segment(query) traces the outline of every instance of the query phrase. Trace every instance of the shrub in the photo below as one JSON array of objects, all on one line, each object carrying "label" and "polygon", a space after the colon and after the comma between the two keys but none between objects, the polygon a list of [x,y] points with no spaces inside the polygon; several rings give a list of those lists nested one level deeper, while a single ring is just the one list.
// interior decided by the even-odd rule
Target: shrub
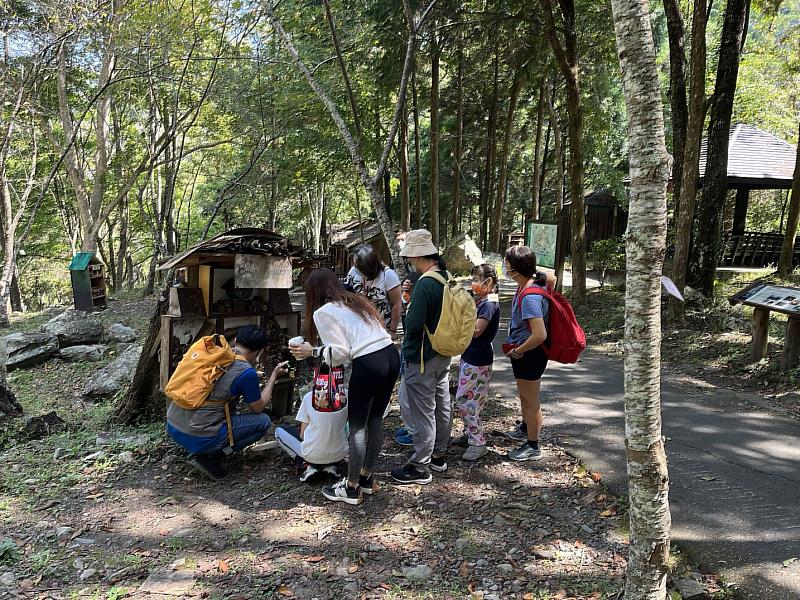
[{"label": "shrub", "polygon": [[587,261],[592,269],[598,272],[600,287],[604,287],[605,280],[607,271],[619,269],[623,267],[625,262],[624,244],[620,238],[610,238],[612,239],[599,240],[593,243],[587,257]]}]

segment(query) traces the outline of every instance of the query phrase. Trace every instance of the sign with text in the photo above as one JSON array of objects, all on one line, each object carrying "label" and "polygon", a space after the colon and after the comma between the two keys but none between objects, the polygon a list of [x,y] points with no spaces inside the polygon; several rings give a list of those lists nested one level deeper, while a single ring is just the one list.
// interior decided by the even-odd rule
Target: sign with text
[{"label": "sign with text", "polygon": [[739,303],[800,317],[800,289],[784,286],[771,285],[763,282],[757,282],[731,298],[732,303]]},{"label": "sign with text", "polygon": [[532,222],[528,224],[528,229],[526,237],[526,245],[535,252],[537,259],[537,265],[551,268],[555,268],[556,264],[556,259],[558,235],[558,226],[554,224],[538,223]]}]

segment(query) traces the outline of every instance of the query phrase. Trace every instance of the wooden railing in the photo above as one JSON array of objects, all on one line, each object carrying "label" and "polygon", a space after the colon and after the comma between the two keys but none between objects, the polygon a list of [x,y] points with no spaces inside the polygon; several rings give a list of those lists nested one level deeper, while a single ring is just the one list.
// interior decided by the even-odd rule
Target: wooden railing
[{"label": "wooden railing", "polygon": [[[783,234],[751,232],[745,232],[740,234],[727,233],[721,266],[765,267],[771,265],[777,265],[781,252],[784,238]],[[796,240],[793,261],[795,265],[800,264],[800,237]]]}]

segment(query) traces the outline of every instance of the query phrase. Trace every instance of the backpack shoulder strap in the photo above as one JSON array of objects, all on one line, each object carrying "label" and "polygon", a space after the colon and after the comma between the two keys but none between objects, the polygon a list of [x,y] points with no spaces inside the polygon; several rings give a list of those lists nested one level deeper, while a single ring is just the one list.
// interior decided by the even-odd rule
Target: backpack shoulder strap
[{"label": "backpack shoulder strap", "polygon": [[[441,275],[435,271],[428,271],[421,276],[420,279],[427,277],[433,278],[444,286],[447,286],[448,281]],[[448,278],[450,278],[450,275],[448,271]]]},{"label": "backpack shoulder strap", "polygon": [[520,302],[525,296],[532,295],[539,295],[544,297],[552,301],[552,295],[550,291],[544,288],[536,286],[532,286],[527,288],[520,293],[518,297]]}]

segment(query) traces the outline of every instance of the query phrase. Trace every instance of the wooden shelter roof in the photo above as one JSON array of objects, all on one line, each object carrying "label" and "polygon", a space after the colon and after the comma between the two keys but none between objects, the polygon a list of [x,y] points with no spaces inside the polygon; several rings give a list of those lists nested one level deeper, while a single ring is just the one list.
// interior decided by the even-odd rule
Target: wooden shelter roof
[{"label": "wooden shelter roof", "polygon": [[260,228],[237,228],[225,232],[215,237],[198,244],[180,254],[176,255],[160,266],[158,270],[166,270],[191,264],[199,264],[215,257],[231,257],[235,254],[253,254],[269,256],[294,256],[304,253],[292,247],[287,238],[279,234]]},{"label": "wooden shelter roof", "polygon": [[[740,123],[731,128],[729,139],[727,176],[729,188],[766,189],[790,189],[796,158],[796,147],[754,126]],[[701,186],[705,174],[707,155],[707,139],[703,139],[699,163],[699,177]]]},{"label": "wooden shelter roof", "polygon": [[[331,226],[330,244],[342,245],[349,249],[361,243],[362,243],[361,229],[358,220],[354,220],[346,223]],[[380,225],[376,219],[371,220],[365,220],[363,223],[363,239],[365,243],[377,236],[381,234],[381,230]]]}]

